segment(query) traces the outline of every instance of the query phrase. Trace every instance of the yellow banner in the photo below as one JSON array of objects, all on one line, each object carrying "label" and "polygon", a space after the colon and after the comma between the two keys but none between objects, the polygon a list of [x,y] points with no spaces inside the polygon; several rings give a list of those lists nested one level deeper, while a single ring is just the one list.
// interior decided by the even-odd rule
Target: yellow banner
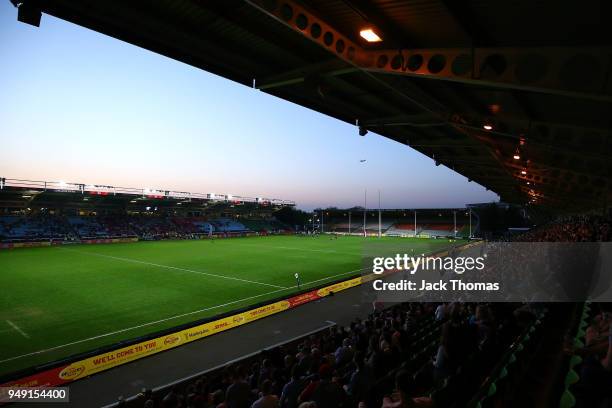
[{"label": "yellow banner", "polygon": [[284,300],[247,311],[170,334],[122,348],[72,363],[59,373],[59,377],[65,381],[71,381],[94,374],[143,357],[176,347],[180,345],[212,335],[282,311],[290,307],[290,303]]}]

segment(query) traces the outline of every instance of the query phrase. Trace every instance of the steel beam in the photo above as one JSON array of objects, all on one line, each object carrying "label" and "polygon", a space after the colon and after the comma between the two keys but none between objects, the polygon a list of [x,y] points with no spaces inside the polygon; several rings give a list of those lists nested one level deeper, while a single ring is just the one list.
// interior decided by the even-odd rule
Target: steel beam
[{"label": "steel beam", "polygon": [[355,42],[318,16],[294,0],[244,0],[249,4],[271,16],[342,59],[368,72],[419,77],[435,80],[444,80],[502,89],[509,89],[612,102],[612,85],[610,77],[612,70],[612,47],[607,46],[581,47],[496,47],[433,49],[402,49],[372,50],[365,48],[363,44]]}]

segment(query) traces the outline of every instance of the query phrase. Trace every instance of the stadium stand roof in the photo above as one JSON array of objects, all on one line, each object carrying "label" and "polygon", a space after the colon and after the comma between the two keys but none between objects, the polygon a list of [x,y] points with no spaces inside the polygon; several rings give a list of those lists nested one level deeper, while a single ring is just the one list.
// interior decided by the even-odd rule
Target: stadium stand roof
[{"label": "stadium stand roof", "polygon": [[[119,1],[11,0],[18,8],[18,19],[31,24],[40,25],[41,13],[47,13],[184,62],[355,125],[361,134],[372,131],[407,145],[499,194],[502,201],[513,203],[535,203],[555,210],[578,211],[605,207],[611,197],[612,164],[608,159],[612,151],[612,27],[609,23],[610,1],[559,2],[555,0],[499,2],[472,0],[227,0],[223,1],[167,0],[149,3]],[[367,42],[359,33],[367,27],[383,41]]]},{"label": "stadium stand roof", "polygon": [[77,205],[81,208],[121,207],[127,209],[141,209],[147,207],[171,208],[200,209],[204,207],[211,209],[218,207],[234,206],[282,208],[288,206],[296,206],[293,201],[261,197],[249,197],[226,194],[204,193],[194,193],[159,189],[119,187],[106,185],[98,185],[57,181],[38,181],[4,178],[0,177],[0,206],[19,208],[25,208],[34,203],[39,207],[47,207]]}]

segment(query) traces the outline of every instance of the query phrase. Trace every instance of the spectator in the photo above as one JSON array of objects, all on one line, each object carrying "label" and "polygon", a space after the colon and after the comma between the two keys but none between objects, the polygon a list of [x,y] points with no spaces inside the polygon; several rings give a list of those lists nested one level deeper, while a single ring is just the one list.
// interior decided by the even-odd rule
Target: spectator
[{"label": "spectator", "polygon": [[405,408],[432,407],[434,406],[432,398],[426,397],[420,397],[410,398],[410,387],[411,375],[406,371],[403,370],[398,372],[395,379],[397,392],[392,396],[385,397],[383,400],[382,408]]},{"label": "spectator", "polygon": [[245,380],[244,368],[242,366],[238,366],[234,371],[232,384],[227,389],[225,399],[228,408],[247,408],[250,406],[251,396],[251,389],[249,385]]},{"label": "spectator", "polygon": [[291,373],[291,378],[289,382],[284,386],[281,394],[280,403],[280,408],[298,408],[298,399],[301,391],[303,387],[303,382],[300,380],[298,372],[298,366],[293,366]]},{"label": "spectator", "polygon": [[267,379],[262,382],[260,393],[260,398],[252,404],[252,408],[279,408],[279,400],[277,396],[272,394],[271,393],[272,384],[270,380]]}]

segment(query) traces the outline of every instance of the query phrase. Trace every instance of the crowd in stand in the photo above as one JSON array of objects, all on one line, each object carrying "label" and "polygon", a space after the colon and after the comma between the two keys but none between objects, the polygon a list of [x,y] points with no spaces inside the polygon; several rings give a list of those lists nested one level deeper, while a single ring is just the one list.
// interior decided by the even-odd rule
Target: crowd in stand
[{"label": "crowd in stand", "polygon": [[[28,216],[0,216],[0,242],[17,241],[55,240],[60,241],[73,241],[79,239],[119,238],[124,237],[139,237],[143,239],[164,239],[168,238],[191,239],[212,234],[238,234],[252,232],[269,232],[262,230],[252,230],[238,222],[225,219],[209,221],[200,217],[177,217],[163,216],[133,215],[91,216],[66,216],[46,214],[37,214]],[[270,222],[261,220],[256,223],[263,228],[274,225]],[[279,224],[275,222],[277,230]]]},{"label": "crowd in stand", "polygon": [[26,240],[34,240],[43,237],[47,239],[62,239],[74,235],[74,231],[64,217],[58,217],[45,214],[38,214],[28,217],[22,217],[0,216],[0,240],[7,237],[16,236]]},{"label": "crowd in stand", "polygon": [[565,217],[539,228],[534,229],[522,235],[516,239],[517,241],[532,242],[607,242],[611,240],[612,234],[611,221],[609,217],[604,217],[589,215],[582,215],[580,216]]},{"label": "crowd in stand", "polygon": [[[303,339],[297,344],[279,347],[263,352],[258,358],[228,366],[223,371],[202,377],[185,388],[175,387],[165,394],[155,394],[146,390],[141,397],[141,406],[148,408],[324,408],[357,407],[361,408],[430,407],[436,402],[428,395],[449,377],[458,375],[470,357],[471,386],[466,386],[463,397],[468,399],[505,348],[510,344],[525,322],[533,319],[534,313],[530,308],[507,304],[477,305],[404,303],[372,314],[364,320],[357,319],[347,327],[333,327],[326,331]],[[420,357],[417,362],[414,357],[415,351]]]}]

